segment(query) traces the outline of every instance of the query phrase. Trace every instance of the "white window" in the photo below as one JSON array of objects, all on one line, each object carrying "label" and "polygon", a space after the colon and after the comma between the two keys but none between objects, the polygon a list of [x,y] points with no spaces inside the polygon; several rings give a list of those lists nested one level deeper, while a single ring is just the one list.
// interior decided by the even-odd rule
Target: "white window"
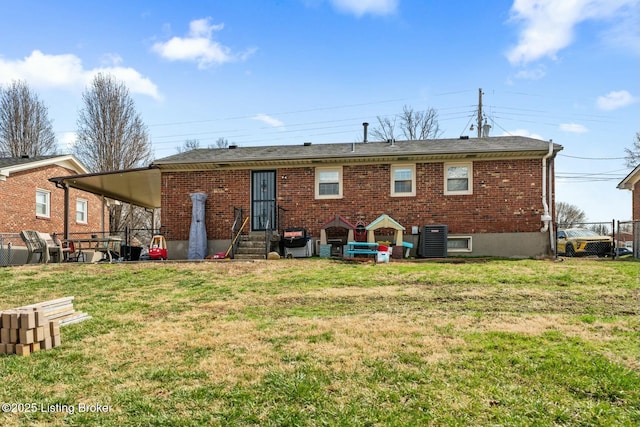
[{"label": "white window", "polygon": [[76,222],[79,223],[85,224],[87,223],[88,215],[88,201],[83,199],[77,199],[76,204]]},{"label": "white window", "polygon": [[447,248],[448,252],[472,252],[472,236],[448,236],[447,243]]},{"label": "white window", "polygon": [[410,196],[416,196],[415,169],[415,165],[391,165],[391,196],[397,197]]},{"label": "white window", "polygon": [[45,217],[50,217],[50,193],[49,191],[37,189],[36,192],[36,216]]},{"label": "white window", "polygon": [[448,195],[465,194],[472,194],[472,163],[447,163],[445,166],[445,172],[444,193]]},{"label": "white window", "polygon": [[334,168],[316,168],[316,182],[315,186],[316,190],[316,198],[319,199],[342,198],[342,167],[336,167]]}]

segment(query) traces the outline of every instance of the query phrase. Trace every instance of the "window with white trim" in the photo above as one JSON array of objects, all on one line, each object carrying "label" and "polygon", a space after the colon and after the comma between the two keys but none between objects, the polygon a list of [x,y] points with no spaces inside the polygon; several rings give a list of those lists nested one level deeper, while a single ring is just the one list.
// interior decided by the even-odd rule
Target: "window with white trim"
[{"label": "window with white trim", "polygon": [[449,195],[459,195],[472,194],[472,189],[473,185],[472,180],[472,163],[468,162],[466,163],[446,163],[444,166],[445,173],[444,182],[444,194]]},{"label": "window with white trim", "polygon": [[342,198],[342,167],[334,167],[330,168],[316,168],[316,172],[315,195],[317,199],[321,199]]},{"label": "window with white trim", "polygon": [[77,199],[76,202],[76,222],[79,223],[86,224],[88,220],[88,201],[83,199]]},{"label": "window with white trim", "polygon": [[416,196],[416,189],[415,191],[416,184],[415,180],[416,170],[415,165],[391,165],[391,196],[395,197],[412,196]]},{"label": "window with white trim", "polygon": [[472,236],[448,236],[447,241],[447,252],[472,252]]},{"label": "window with white trim", "polygon": [[35,209],[36,207],[36,216],[43,217],[50,217],[50,192],[45,190],[37,189],[36,192]]}]

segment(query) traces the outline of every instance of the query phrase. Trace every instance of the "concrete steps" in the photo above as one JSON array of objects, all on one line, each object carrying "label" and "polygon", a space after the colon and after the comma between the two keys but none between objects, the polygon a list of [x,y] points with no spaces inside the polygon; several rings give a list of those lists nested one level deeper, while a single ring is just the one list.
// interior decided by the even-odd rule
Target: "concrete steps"
[{"label": "concrete steps", "polygon": [[266,241],[264,232],[252,232],[248,234],[240,236],[237,248],[233,258],[237,259],[265,259],[265,249]]}]

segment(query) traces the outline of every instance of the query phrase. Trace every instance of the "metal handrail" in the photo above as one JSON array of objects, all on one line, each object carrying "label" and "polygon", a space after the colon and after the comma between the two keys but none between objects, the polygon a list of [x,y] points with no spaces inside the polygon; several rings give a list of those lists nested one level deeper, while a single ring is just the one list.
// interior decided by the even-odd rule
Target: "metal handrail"
[{"label": "metal handrail", "polygon": [[270,251],[271,241],[272,231],[270,221],[268,218],[265,230],[265,259],[268,259],[268,256]]},{"label": "metal handrail", "polygon": [[282,234],[283,230],[283,226],[285,215],[283,214],[289,210],[284,208],[280,205],[277,205],[276,214],[276,229]]}]

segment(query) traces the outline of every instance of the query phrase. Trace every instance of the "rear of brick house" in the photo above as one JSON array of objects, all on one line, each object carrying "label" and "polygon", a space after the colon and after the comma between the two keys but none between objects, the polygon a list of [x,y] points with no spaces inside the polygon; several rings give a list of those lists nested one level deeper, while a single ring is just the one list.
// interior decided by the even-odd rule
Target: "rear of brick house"
[{"label": "rear of brick house", "polygon": [[[26,251],[19,248],[23,243],[14,237],[9,240],[8,236],[14,236],[23,230],[34,230],[51,234],[56,233],[63,238],[65,206],[63,190],[58,188],[48,179],[57,176],[69,176],[87,172],[84,167],[73,155],[53,155],[49,156],[10,158],[0,158],[0,235],[4,236],[3,241],[3,249],[10,241],[14,246],[14,263],[22,263],[26,256]],[[103,202],[97,195],[74,189],[69,189],[69,232],[73,234],[80,233],[92,233],[108,227],[108,216],[105,221]]]},{"label": "rear of brick house", "polygon": [[[553,247],[552,217],[554,202],[554,159],[561,146],[553,143],[525,137],[494,137],[490,138],[329,144],[303,144],[295,146],[237,147],[222,149],[199,149],[155,161],[153,165],[161,170],[162,223],[168,234],[170,258],[186,258],[191,220],[191,193],[206,193],[205,220],[210,254],[226,250],[230,241],[235,208],[242,208],[250,218],[250,231],[262,231],[268,218],[278,231],[290,227],[304,227],[315,238],[319,238],[321,225],[338,214],[353,223],[363,221],[366,225],[382,214],[389,215],[407,229],[405,240],[418,247],[419,231],[426,225],[447,225],[450,255],[531,257],[551,254]],[[264,193],[270,203],[265,212]]]}]

